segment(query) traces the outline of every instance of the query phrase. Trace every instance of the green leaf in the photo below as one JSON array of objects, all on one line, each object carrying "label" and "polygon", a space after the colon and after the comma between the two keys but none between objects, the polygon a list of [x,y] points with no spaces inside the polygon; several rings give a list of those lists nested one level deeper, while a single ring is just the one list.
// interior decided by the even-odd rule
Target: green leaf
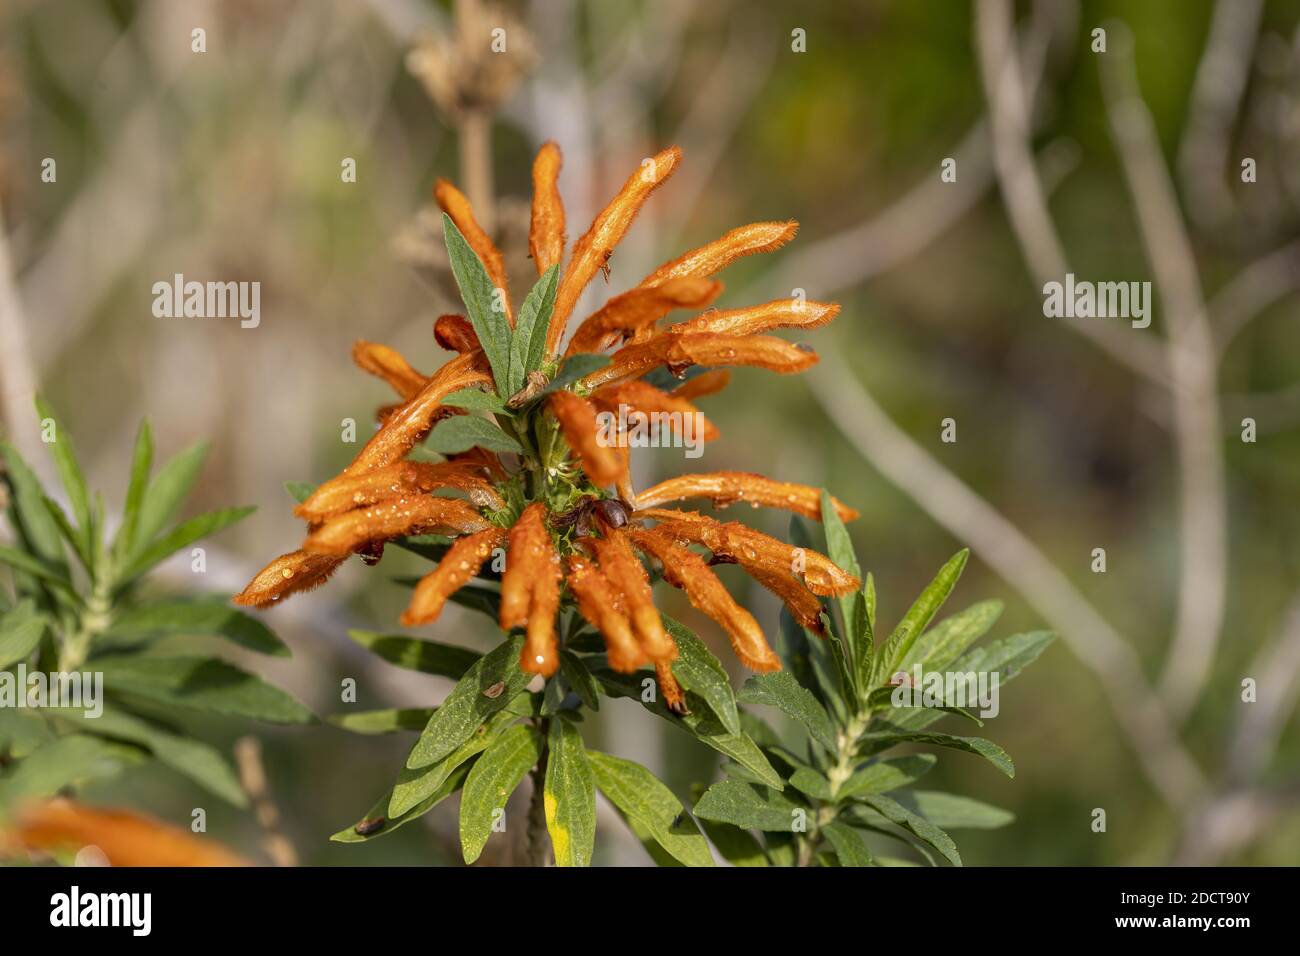
[{"label": "green leaf", "polygon": [[44,493],[35,475],[23,460],[16,449],[8,442],[0,441],[0,454],[12,492],[11,508],[23,540],[29,545],[33,556],[55,571],[67,575],[66,560],[60,533],[44,504]]},{"label": "green leaf", "polygon": [[140,425],[133,451],[131,473],[123,511],[122,523],[113,542],[113,560],[120,563],[134,550],[142,505],[146,495],[153,458],[153,446],[152,433],[148,420],[143,420]]},{"label": "green leaf", "polygon": [[74,527],[58,503],[47,495],[43,502],[65,542],[71,546],[88,575],[94,576],[96,557],[91,549],[87,534],[83,534]]},{"label": "green leaf", "polygon": [[0,775],[0,806],[11,806],[21,800],[51,796],[66,787],[77,785],[84,780],[114,775],[121,770],[127,758],[122,750],[96,737],[70,733],[34,751]]},{"label": "green leaf", "polygon": [[[869,710],[885,712],[877,715],[891,722],[892,726],[910,726],[903,722],[903,718],[911,717],[916,711],[924,711],[948,713],[964,717],[979,726],[983,726],[983,721],[966,707],[956,703],[960,699],[974,701],[975,687],[964,698],[956,695],[951,697],[945,696],[946,686],[931,690],[923,686],[916,686],[901,696],[902,703],[895,703],[893,698],[898,687],[878,687],[868,695],[867,703]],[[963,681],[963,687],[970,682]],[[958,689],[958,694],[964,693]]]},{"label": "green leaf", "polygon": [[285,490],[296,502],[301,503],[305,502],[316,489],[318,485],[309,482],[297,481],[286,481],[283,486]]},{"label": "green leaf", "polygon": [[730,734],[741,734],[737,703],[727,674],[720,661],[690,629],[665,615],[661,615],[666,630],[673,638],[678,648],[678,656],[671,664],[672,672],[685,689],[693,692],[705,701]]},{"label": "green leaf", "polygon": [[431,708],[405,708],[403,709],[385,709],[344,714],[334,714],[326,718],[328,722],[340,728],[354,733],[370,735],[382,734],[400,731],[421,731],[435,711]]},{"label": "green leaf", "polygon": [[611,363],[611,356],[593,353],[580,353],[568,357],[563,363],[557,374],[540,394],[544,395],[566,387]]},{"label": "green leaf", "polygon": [[69,595],[75,594],[67,574],[66,565],[60,566],[51,564],[25,552],[0,544],[0,564],[5,564],[15,569],[30,574],[55,587],[62,592]]},{"label": "green leaf", "polygon": [[786,608],[782,607],[780,613],[780,634],[778,645],[780,655],[798,684],[809,690],[826,710],[842,720],[848,719],[842,692],[842,681],[837,673],[827,666],[827,652],[824,641],[819,638],[814,638],[795,621]]},{"label": "green leaf", "polygon": [[559,266],[554,264],[543,273],[525,299],[519,312],[511,341],[510,373],[508,395],[513,395],[524,387],[529,373],[539,370],[545,357],[545,341],[558,287]]},{"label": "green leaf", "polygon": [[115,618],[105,636],[125,638],[149,638],[172,635],[200,636],[205,635],[219,636],[247,649],[274,656],[290,657],[289,648],[261,621],[218,600],[196,600],[166,601],[141,605],[123,612]]},{"label": "green leaf", "polygon": [[550,724],[548,753],[544,787],[544,805],[546,822],[557,867],[590,866],[595,834],[595,778],[579,731],[572,723],[562,720],[553,720]]},{"label": "green leaf", "polygon": [[791,774],[788,783],[807,796],[816,800],[829,802],[834,798],[830,783],[824,775],[810,767],[799,767]]},{"label": "green leaf", "polygon": [[532,676],[518,669],[518,661],[524,638],[516,634],[475,662],[466,672],[431,718],[408,758],[406,767],[416,769],[436,763],[469,739],[486,718],[503,708],[529,683]]},{"label": "green leaf", "polygon": [[47,621],[43,616],[39,616],[32,601],[27,599],[5,614],[0,621],[0,668],[6,668],[13,664],[26,660],[38,646],[43,635]]},{"label": "green leaf", "polygon": [[472,761],[460,765],[447,775],[438,787],[421,802],[400,815],[388,816],[391,794],[387,794],[380,798],[361,821],[330,836],[331,842],[348,843],[361,843],[386,835],[423,816],[444,799],[460,789],[472,767]]},{"label": "green leaf", "polygon": [[947,562],[917,599],[885,643],[877,657],[872,683],[877,685],[885,682],[898,668],[910,649],[951,593],[969,558],[969,549],[963,549]]},{"label": "green leaf", "polygon": [[681,803],[668,787],[645,768],[633,762],[599,752],[589,751],[587,755],[595,775],[596,784],[639,835],[644,833],[673,858],[686,866],[714,866],[714,861],[704,837]]},{"label": "green leaf", "polygon": [[731,734],[701,699],[688,690],[686,696],[690,713],[680,716],[669,711],[658,693],[650,700],[645,699],[641,679],[654,679],[646,672],[640,672],[636,675],[617,674],[604,668],[593,669],[594,674],[609,696],[626,697],[640,702],[646,709],[707,745],[740,763],[757,775],[765,784],[778,790],[783,789],[784,783],[757,745],[746,733]]},{"label": "green leaf", "polygon": [[813,739],[829,752],[836,750],[835,729],[829,716],[811,692],[801,686],[787,670],[772,673],[758,674],[750,677],[739,693],[738,698],[742,703],[759,704],[775,707],[802,725]]},{"label": "green leaf", "polygon": [[708,838],[727,861],[737,867],[765,867],[769,865],[767,857],[762,846],[751,833],[733,825],[700,819],[699,824]]},{"label": "green leaf", "polygon": [[95,669],[103,673],[105,685],[110,692],[133,695],[175,706],[224,715],[244,717],[285,724],[313,722],[314,717],[305,707],[285,692],[220,659],[187,656],[173,657],[149,657],[125,655],[99,658],[94,661]]},{"label": "green leaf", "polygon": [[48,444],[70,503],[77,529],[80,533],[82,547],[88,542],[91,517],[86,480],[76,456],[72,441],[45,399],[38,395],[34,402],[42,420],[48,419],[55,424],[54,440]]},{"label": "green leaf", "polygon": [[700,818],[734,825],[742,828],[776,832],[794,832],[795,811],[802,808],[771,788],[757,786],[734,780],[724,780],[712,785],[695,805],[694,812]]},{"label": "green leaf", "polygon": [[518,715],[505,708],[491,716],[471,732],[468,739],[440,760],[428,766],[413,769],[408,767],[402,769],[393,788],[388,809],[390,816],[402,815],[437,791],[454,770],[487,749],[500,734],[518,719]]},{"label": "green leaf", "polygon": [[535,729],[523,724],[517,724],[504,731],[491,744],[475,764],[466,781],[460,804],[459,828],[462,851],[465,862],[471,864],[477,860],[491,834],[497,811],[503,811],[510,796],[525,776],[541,758],[543,747],[541,737]]},{"label": "green leaf", "polygon": [[248,806],[248,798],[230,765],[218,751],[206,744],[173,734],[145,720],[114,708],[105,707],[99,717],[89,718],[83,710],[64,708],[47,708],[44,713],[77,722],[85,732],[98,736],[114,738],[145,747],[161,763],[182,774],[215,795],[240,808]]},{"label": "green leaf", "polygon": [[118,584],[125,584],[137,578],[171,555],[197,541],[214,534],[256,511],[256,506],[221,509],[192,518],[177,526],[161,538],[139,552],[130,565],[119,577]]},{"label": "green leaf", "polygon": [[926,773],[937,763],[937,758],[930,754],[918,754],[878,760],[855,772],[841,785],[836,794],[839,799],[848,799],[865,794],[884,793],[907,786]]},{"label": "green leaf", "polygon": [[429,641],[403,635],[388,635],[362,630],[349,630],[348,634],[351,639],[385,660],[400,667],[459,680],[483,655],[471,649]]},{"label": "green leaf", "polygon": [[580,698],[584,706],[594,711],[599,710],[599,686],[591,672],[579,657],[567,649],[560,650],[560,668],[561,674],[568,685]]},{"label": "green leaf", "polygon": [[57,739],[49,722],[43,718],[38,711],[34,712],[27,708],[7,708],[0,708],[0,753],[5,752],[12,758],[21,759],[38,749],[51,743]]},{"label": "green leaf", "polygon": [[903,828],[934,848],[955,866],[961,866],[962,862],[955,843],[947,833],[929,821],[908,809],[890,797],[878,794],[864,796],[862,801],[883,816],[890,822]]},{"label": "green leaf", "polygon": [[471,415],[456,415],[445,419],[437,424],[426,440],[425,447],[444,455],[456,454],[477,447],[496,452],[507,452],[522,453],[523,447],[497,425],[484,418]]},{"label": "green leaf", "polygon": [[897,744],[906,742],[925,743],[975,754],[985,758],[1007,776],[1013,778],[1015,774],[1014,766],[1010,757],[1001,747],[986,739],[974,737],[966,737],[934,732],[898,731],[868,732],[859,739],[859,745],[866,753],[875,753]]},{"label": "green leaf", "polygon": [[207,442],[199,442],[177,454],[167,461],[150,482],[141,503],[132,548],[126,555],[133,556],[150,543],[175,517],[194,484],[208,453]]},{"label": "green leaf", "polygon": [[495,394],[476,388],[469,388],[456,391],[443,398],[440,404],[444,405],[476,410],[483,410],[498,414],[513,414],[502,399]]},{"label": "green leaf", "polygon": [[873,865],[873,859],[862,833],[842,822],[836,821],[823,826],[819,832],[824,834],[835,850],[841,865],[847,867],[864,867]]},{"label": "green leaf", "polygon": [[898,801],[936,825],[945,829],[997,829],[1011,824],[1015,819],[1015,815],[1009,811],[965,796],[934,791],[909,791],[895,796]]},{"label": "green leaf", "polygon": [[493,307],[495,288],[484,265],[450,217],[443,213],[444,237],[451,267],[471,322],[490,364],[498,394],[504,398],[509,397],[508,385],[511,330],[504,311],[496,311]]},{"label": "green leaf", "polygon": [[[871,666],[874,644],[866,612],[864,595],[857,591],[838,598],[844,628],[844,639],[848,646],[848,658],[853,662],[855,686],[865,687]],[[827,556],[838,566],[861,580],[862,572],[848,531],[835,508],[830,494],[824,488],[820,494],[821,519],[827,544]]]},{"label": "green leaf", "polygon": [[926,670],[941,670],[957,658],[967,648],[990,630],[1004,609],[1001,601],[987,600],[976,604],[939,622],[919,637],[911,649],[902,659],[899,670],[909,671],[918,663]]}]

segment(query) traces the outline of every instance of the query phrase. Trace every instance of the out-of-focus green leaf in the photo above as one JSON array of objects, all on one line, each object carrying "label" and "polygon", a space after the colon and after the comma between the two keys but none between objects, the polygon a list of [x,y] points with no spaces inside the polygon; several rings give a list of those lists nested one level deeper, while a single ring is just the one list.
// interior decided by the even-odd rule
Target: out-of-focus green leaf
[{"label": "out-of-focus green leaf", "polygon": [[315,719],[310,711],[288,694],[231,664],[218,659],[188,656],[168,657],[146,657],[135,654],[96,658],[93,668],[103,673],[106,688],[111,693],[132,695],[174,706],[223,715],[245,717],[285,724],[308,723]]},{"label": "out-of-focus green leaf", "polygon": [[23,601],[0,618],[0,668],[6,668],[13,664],[25,660],[38,646],[46,626],[46,619],[38,614],[32,601],[28,599]]},{"label": "out-of-focus green leaf", "polygon": [[182,504],[191,491],[208,453],[207,442],[199,442],[175,455],[164,464],[150,482],[141,502],[132,549],[128,554],[128,558],[137,554],[151,543],[154,539],[176,516]]},{"label": "out-of-focus green leaf", "polygon": [[475,662],[467,671],[433,715],[409,756],[406,765],[410,770],[433,765],[465,742],[488,717],[505,707],[527,684],[532,677],[518,668],[518,661],[523,642],[522,635],[515,635]]},{"label": "out-of-focus green leaf", "polygon": [[578,729],[568,721],[552,720],[549,733],[549,748],[544,787],[545,818],[557,867],[589,866],[594,845],[595,827],[595,777]]},{"label": "out-of-focus green leaf", "polygon": [[91,735],[67,734],[34,751],[0,774],[0,806],[11,806],[21,800],[51,796],[66,787],[91,779],[114,775],[120,771],[129,759],[123,749]]},{"label": "out-of-focus green leaf", "polygon": [[421,731],[432,715],[433,708],[404,708],[402,709],[386,709],[349,713],[334,714],[326,718],[328,722],[340,728],[354,733],[370,735],[383,734],[401,731]]},{"label": "out-of-focus green leaf", "polygon": [[130,479],[124,505],[122,523],[113,542],[112,552],[115,564],[122,562],[134,549],[141,510],[148,486],[154,451],[151,427],[145,419],[140,425],[133,451]]},{"label": "out-of-focus green leaf", "polygon": [[318,485],[309,482],[297,481],[286,481],[283,486],[285,490],[296,502],[301,504],[307,500],[316,489]]},{"label": "out-of-focus green leaf", "polygon": [[452,678],[458,680],[483,656],[479,653],[467,648],[424,640],[404,635],[388,635],[362,630],[349,630],[348,635],[353,640],[385,660],[400,667]]},{"label": "out-of-focus green leaf", "polygon": [[463,856],[466,864],[476,862],[491,834],[497,811],[502,813],[510,796],[528,772],[538,763],[543,749],[542,739],[534,727],[517,723],[503,732],[494,740],[475,764],[466,781],[460,804],[459,831]]},{"label": "out-of-focus green leaf", "polygon": [[714,862],[706,841],[693,820],[672,791],[648,770],[636,763],[602,753],[589,751],[587,755],[593,769],[597,786],[629,822],[637,824],[635,830],[648,835],[674,859],[687,866],[713,866]]},{"label": "out-of-focus green leaf", "polygon": [[290,657],[289,648],[261,621],[218,600],[204,599],[154,602],[129,609],[114,618],[105,636],[125,638],[149,638],[168,635],[219,636],[247,649],[274,656]]},{"label": "out-of-focus green leaf", "polygon": [[159,563],[178,551],[199,540],[214,534],[256,511],[255,506],[222,509],[197,516],[182,523],[141,551],[119,577],[119,584],[127,583],[137,578]]},{"label": "out-of-focus green leaf", "polygon": [[762,846],[751,833],[733,825],[700,819],[699,824],[708,838],[727,861],[737,867],[765,867],[770,864]]},{"label": "out-of-focus green leaf", "polygon": [[54,424],[54,440],[49,442],[50,450],[69,500],[73,516],[83,547],[88,544],[91,517],[87,485],[71,439],[52,409],[43,397],[38,395],[35,400],[37,410],[43,421],[48,420]]}]

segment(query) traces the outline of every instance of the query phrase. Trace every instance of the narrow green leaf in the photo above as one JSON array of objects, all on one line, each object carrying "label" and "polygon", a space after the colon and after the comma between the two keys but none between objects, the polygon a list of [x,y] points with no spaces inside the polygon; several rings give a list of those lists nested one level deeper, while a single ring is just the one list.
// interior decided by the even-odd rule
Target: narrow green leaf
[{"label": "narrow green leaf", "polygon": [[675,860],[687,866],[714,866],[714,861],[704,836],[673,792],[648,770],[636,763],[602,753],[589,751],[587,755],[595,775],[596,784],[629,824],[635,824],[634,832],[645,833]]},{"label": "narrow green leaf", "polygon": [[419,803],[400,815],[388,816],[388,809],[391,799],[391,794],[384,795],[359,822],[332,835],[329,840],[340,843],[362,843],[389,834],[424,815],[453,793],[460,789],[472,767],[473,759],[460,765],[445,777],[436,790]]},{"label": "narrow green leaf", "polygon": [[130,479],[124,505],[122,524],[113,542],[113,554],[115,563],[123,561],[134,550],[141,509],[148,486],[153,457],[153,444],[151,427],[146,419],[141,421],[133,451]]},{"label": "narrow green leaf", "polygon": [[885,643],[877,657],[872,683],[878,685],[887,681],[890,675],[896,672],[914,643],[952,592],[969,558],[969,549],[963,549],[947,562],[917,599]]},{"label": "narrow green leaf", "polygon": [[788,780],[789,784],[807,796],[816,800],[830,801],[834,798],[830,783],[823,774],[809,767],[800,767],[793,772]]},{"label": "narrow green leaf", "polygon": [[939,827],[946,829],[997,829],[1011,824],[1015,819],[1015,815],[1009,811],[968,797],[943,792],[914,790],[895,795],[895,799]]},{"label": "narrow green leaf", "polygon": [[690,629],[665,615],[661,615],[665,628],[678,646],[678,658],[671,663],[672,672],[685,689],[693,692],[705,701],[729,733],[738,735],[741,731],[737,703],[727,674],[720,661]]},{"label": "narrow green leaf", "polygon": [[27,659],[38,646],[43,635],[47,622],[43,616],[38,615],[32,601],[27,599],[5,614],[0,621],[0,668],[7,668],[11,665]]},{"label": "narrow green leaf", "polygon": [[[843,636],[848,648],[847,656],[854,668],[854,685],[865,688],[866,682],[861,675],[869,675],[874,648],[865,608],[865,597],[859,592],[853,592],[838,599],[845,631]],[[837,565],[862,580],[862,572],[848,531],[835,508],[830,494],[824,488],[820,494],[821,518],[827,544],[827,556]]]},{"label": "narrow green leaf", "polygon": [[507,707],[490,716],[472,731],[466,740],[437,762],[420,768],[405,767],[399,772],[398,779],[393,788],[388,808],[389,816],[401,816],[436,792],[456,769],[487,749],[501,733],[519,718]]},{"label": "narrow green leaf", "polygon": [[593,353],[579,353],[565,359],[557,374],[540,394],[544,395],[566,387],[586,376],[610,364],[611,356]]},{"label": "narrow green leaf", "polygon": [[[973,703],[976,688],[972,685],[968,696],[946,696],[946,687],[931,688],[918,686],[900,694],[899,703],[895,703],[894,696],[900,688],[887,686],[877,688],[868,695],[867,705],[870,710],[881,712],[876,715],[887,720],[894,726],[910,726],[902,721],[917,711],[927,711],[954,714],[965,718],[982,727],[984,722],[966,707],[958,704],[958,699]],[[966,693],[958,689],[957,694]]]},{"label": "narrow green leaf", "polygon": [[443,213],[444,237],[451,267],[471,322],[490,364],[498,393],[504,398],[509,397],[508,384],[511,330],[504,311],[494,309],[495,288],[484,265],[450,217]]},{"label": "narrow green leaf", "polygon": [[823,826],[820,831],[824,834],[835,850],[841,865],[847,867],[864,867],[873,865],[873,859],[862,833],[842,822],[836,821]]},{"label": "narrow green leaf", "polygon": [[348,634],[351,639],[383,659],[400,667],[459,680],[483,655],[471,649],[424,640],[404,635],[388,635],[362,630],[349,630]]},{"label": "narrow green leaf", "polygon": [[839,799],[848,799],[865,794],[884,793],[907,786],[926,773],[937,763],[937,758],[930,754],[918,754],[878,760],[855,772],[841,785],[836,794]]},{"label": "narrow green leaf", "polygon": [[198,516],[182,523],[138,553],[130,565],[119,577],[119,584],[125,584],[137,578],[168,557],[200,539],[213,535],[256,511],[256,506],[221,509]]},{"label": "narrow green leaf", "polygon": [[69,708],[46,709],[43,713],[76,722],[86,733],[121,740],[142,746],[149,750],[159,762],[182,774],[215,795],[240,808],[248,806],[248,798],[228,761],[216,750],[206,744],[171,733],[143,719],[115,708],[105,707],[98,717],[87,717],[84,710]]},{"label": "narrow green leaf", "polygon": [[484,418],[471,415],[456,415],[440,421],[426,439],[425,447],[435,452],[445,455],[461,453],[475,447],[480,447],[490,451],[522,453],[523,447],[497,425]]},{"label": "narrow green leaf", "polygon": [[83,534],[74,527],[58,502],[47,496],[43,501],[50,515],[64,540],[73,550],[87,574],[93,576],[95,572],[95,556],[88,539],[89,535]]},{"label": "narrow green leaf", "polygon": [[136,554],[151,543],[156,536],[174,519],[193,486],[209,451],[207,442],[199,442],[175,455],[164,464],[149,483],[148,489],[141,502],[132,548],[128,553],[128,557]]},{"label": "narrow green leaf", "polygon": [[536,765],[542,754],[543,747],[541,738],[535,728],[518,723],[501,733],[484,752],[467,777],[460,805],[459,828],[462,851],[465,862],[471,864],[477,860],[491,834],[498,812],[503,812],[509,798],[526,774]]},{"label": "narrow green leaf", "polygon": [[939,827],[905,807],[890,797],[880,794],[864,795],[863,802],[894,824],[902,827],[935,849],[955,866],[961,866],[962,862],[955,843],[948,834]]},{"label": "narrow green leaf", "polygon": [[354,733],[370,735],[383,734],[400,731],[421,731],[434,712],[432,708],[405,708],[403,709],[386,709],[330,715],[325,719],[330,723],[340,728]]},{"label": "narrow green leaf", "polygon": [[247,649],[274,656],[290,657],[289,648],[260,620],[215,599],[163,601],[138,606],[125,611],[115,618],[105,636],[111,638],[145,639],[170,635],[219,636]]},{"label": "narrow green leaf", "polygon": [[525,386],[529,373],[539,370],[544,358],[546,336],[558,286],[559,266],[553,264],[537,281],[525,299],[518,315],[511,342],[509,395],[513,395]]},{"label": "narrow green leaf", "polygon": [[984,757],[1008,777],[1014,777],[1015,771],[1011,758],[1001,747],[984,738],[966,737],[934,732],[898,731],[868,732],[859,739],[859,745],[865,754],[874,753],[903,742],[926,743],[946,748],[959,750]]},{"label": "narrow green leaf", "polygon": [[70,734],[58,738],[53,742],[34,751],[0,775],[0,806],[12,806],[22,800],[51,796],[66,787],[73,786],[85,780],[114,775],[123,768],[125,756],[121,750],[98,738],[88,735]]},{"label": "narrow green leaf", "polygon": [[80,535],[83,547],[89,540],[89,530],[91,518],[88,492],[85,478],[75,452],[71,438],[45,399],[38,395],[35,400],[37,410],[43,421],[48,420],[54,424],[54,440],[49,443],[51,455],[54,460],[71,506],[76,529]]},{"label": "narrow green leaf", "polygon": [[787,670],[772,673],[758,674],[750,677],[739,693],[738,698],[742,703],[759,704],[775,707],[802,725],[813,739],[831,753],[836,749],[835,730],[830,717],[811,692],[800,686]]},{"label": "narrow green leaf", "polygon": [[407,760],[407,768],[416,769],[436,763],[464,743],[487,718],[507,705],[530,682],[531,676],[519,669],[518,661],[524,638],[516,634],[475,662],[467,671],[433,715]]},{"label": "narrow green leaf", "polygon": [[27,553],[4,545],[0,545],[0,563],[32,575],[70,595],[75,594],[67,574],[66,565],[61,568],[50,564]]},{"label": "narrow green leaf", "polygon": [[493,393],[487,392],[477,388],[469,388],[454,392],[443,398],[440,404],[468,409],[489,411],[495,414],[514,414],[500,397]]},{"label": "narrow green leaf", "polygon": [[578,696],[586,707],[594,711],[599,710],[600,690],[595,678],[580,658],[566,648],[560,651],[560,666],[561,674],[568,685]]},{"label": "narrow green leaf", "polygon": [[590,866],[595,834],[595,777],[579,731],[573,724],[563,720],[553,720],[550,725],[548,753],[544,787],[544,805],[546,822],[557,867]]},{"label": "narrow green leaf", "polygon": [[60,533],[44,504],[45,495],[35,475],[20,456],[16,448],[6,441],[0,441],[0,458],[3,462],[7,479],[12,490],[10,508],[22,537],[30,546],[32,554],[50,568],[67,573],[66,560]]},{"label": "narrow green leaf", "polygon": [[760,787],[734,780],[724,780],[712,785],[695,805],[694,812],[700,818],[733,825],[746,829],[788,833],[793,832],[797,818],[796,811],[802,808],[771,788]]},{"label": "narrow green leaf", "polygon": [[988,600],[976,604],[939,622],[921,635],[908,653],[903,658],[898,670],[909,671],[919,663],[925,670],[941,670],[962,654],[965,650],[988,632],[996,622],[1003,609],[1002,601]]},{"label": "narrow green leaf", "polygon": [[220,659],[187,656],[171,657],[146,657],[134,655],[95,658],[93,668],[103,673],[105,685],[110,692],[126,694],[205,712],[250,718],[285,724],[308,723],[315,720],[311,712],[285,692]]},{"label": "narrow green leaf", "polygon": [[762,846],[750,832],[733,825],[700,819],[699,824],[708,838],[724,859],[736,867],[765,867],[769,865],[767,857]]}]

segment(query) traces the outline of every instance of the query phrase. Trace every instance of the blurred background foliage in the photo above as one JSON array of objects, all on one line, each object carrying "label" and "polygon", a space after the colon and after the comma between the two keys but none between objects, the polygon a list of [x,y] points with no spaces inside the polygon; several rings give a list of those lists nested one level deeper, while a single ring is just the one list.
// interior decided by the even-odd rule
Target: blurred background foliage
[{"label": "blurred background foliage", "polygon": [[[282,481],[321,481],[356,451],[339,440],[343,418],[369,425],[386,389],[351,366],[348,349],[357,337],[395,345],[426,373],[445,358],[431,338],[432,319],[456,308],[438,279],[438,249],[419,214],[438,175],[464,183],[459,135],[405,64],[420,37],[454,31],[451,4],[406,0],[9,0],[0,14],[0,200],[24,323],[5,329],[5,425],[20,440],[31,419],[20,385],[40,385],[72,429],[92,480],[116,500],[139,417],[151,419],[162,454],[204,437],[215,446],[195,507],[257,503],[261,510],[209,548],[207,589],[232,591],[300,536]],[[508,3],[513,42],[536,55],[491,120],[490,152],[498,223],[508,229],[512,199],[527,198],[532,152],[547,137],[561,143],[571,239],[645,156],[674,141],[686,150],[683,170],[656,196],[583,304],[593,308],[664,260],[748,220],[799,218],[802,233],[787,249],[728,269],[722,308],[789,294],[797,251],[865,222],[938,170],[985,110],[970,5],[957,2],[740,2],[538,0]],[[858,256],[842,256],[841,317],[808,341],[843,360],[903,429],[1028,534],[1134,645],[1151,675],[1165,654],[1177,603],[1178,481],[1165,408],[1140,379],[1043,312],[995,183],[931,242],[857,281]],[[974,757],[945,759],[931,783],[1014,810],[1013,827],[960,838],[971,864],[1154,864],[1170,860],[1187,826],[1147,782],[1094,677],[1060,644],[1007,693],[987,734],[1015,757],[1018,778],[1006,781]],[[1183,736],[1211,779],[1223,768],[1251,657],[1277,633],[1300,580],[1300,333],[1295,298],[1281,297],[1240,331],[1222,362],[1230,535],[1228,609],[1214,670]],[[1049,206],[1079,277],[1134,281],[1151,278],[1103,105],[1089,30],[1117,17],[1134,31],[1138,80],[1172,167],[1214,8],[1208,0],[1063,5],[1075,26],[1048,50],[1036,146],[1047,147],[1057,170]],[[641,455],[639,485],[693,467],[746,469],[828,487],[863,514],[851,530],[865,566],[876,573],[883,621],[896,620],[943,559],[962,546],[869,464],[830,422],[801,379],[744,369],[704,408],[724,434],[696,464],[667,449]],[[261,734],[270,786],[305,864],[455,862],[454,811],[444,807],[392,838],[347,848],[325,838],[369,807],[401,762],[410,741],[354,736],[327,725]],[[1300,123],[1300,3],[1265,3],[1231,155],[1259,155],[1260,182],[1242,191],[1242,228],[1193,232],[1207,295],[1259,257],[1297,239]],[[341,711],[340,680],[357,678],[360,708],[429,705],[449,688],[444,680],[383,668],[346,638],[347,627],[393,630],[406,593],[391,581],[418,566],[395,553],[374,569],[352,561],[333,584],[274,611],[269,620],[295,651],[293,661],[251,664],[324,714]],[[646,763],[681,792],[714,774],[715,756],[626,703],[608,705],[587,743]],[[255,856],[261,836],[254,818],[215,805],[167,774],[136,771],[97,793],[184,823],[196,804],[209,809],[209,834]],[[152,285],[173,276],[261,282],[262,323],[152,317]],[[978,546],[953,602],[1005,599],[999,635],[1044,626],[1013,585],[986,568]],[[1300,812],[1280,813],[1265,833],[1220,862],[1275,865],[1300,860]],[[496,637],[478,618],[454,608],[434,628],[437,638],[486,648]],[[1295,789],[1300,733],[1292,715],[1266,780]],[[601,839],[600,862],[646,862],[634,841]],[[723,639],[674,593],[663,606],[717,644]],[[197,728],[227,746],[253,728],[224,722]],[[757,591],[743,596],[774,633],[778,605]],[[1259,419],[1259,442],[1243,445],[1234,424],[1246,413]],[[753,514],[762,529],[784,536],[783,516]],[[1107,549],[1108,573],[1089,573],[1092,548]],[[957,419],[958,442],[940,443],[939,422]],[[174,566],[169,586],[192,587],[187,565]],[[42,158],[57,159],[57,183],[40,181]],[[342,158],[356,159],[357,182],[340,182]],[[206,29],[207,53],[190,52],[193,28]],[[807,53],[791,51],[793,29],[806,30]],[[1107,833],[1089,827],[1097,807],[1107,810]]]}]

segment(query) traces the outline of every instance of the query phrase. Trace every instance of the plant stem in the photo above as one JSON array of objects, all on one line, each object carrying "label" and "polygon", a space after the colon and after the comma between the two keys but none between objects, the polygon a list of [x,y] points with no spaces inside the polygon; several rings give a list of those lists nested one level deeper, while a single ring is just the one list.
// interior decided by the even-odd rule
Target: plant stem
[{"label": "plant stem", "polygon": [[530,800],[525,846],[526,866],[544,867],[548,864],[549,848],[549,837],[546,826],[544,795],[548,750],[546,743],[549,729],[549,720],[542,720],[537,727],[543,738],[543,749],[540,757],[531,774],[533,788]]}]

